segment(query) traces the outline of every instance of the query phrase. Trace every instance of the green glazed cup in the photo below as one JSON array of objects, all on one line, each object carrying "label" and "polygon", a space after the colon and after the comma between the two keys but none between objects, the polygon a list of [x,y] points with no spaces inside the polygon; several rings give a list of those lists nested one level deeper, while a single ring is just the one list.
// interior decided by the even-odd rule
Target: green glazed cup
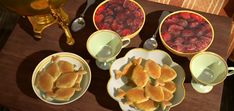
[{"label": "green glazed cup", "polygon": [[197,91],[201,93],[207,93],[211,91],[213,87],[214,86],[224,81],[226,77],[231,75],[234,74],[234,67],[228,67],[227,63],[226,62],[222,57],[215,53],[209,52],[202,52],[197,54],[193,57],[192,58],[190,62],[190,70],[193,78],[192,83],[193,88]]},{"label": "green glazed cup", "polygon": [[106,70],[110,68],[111,63],[115,60],[116,56],[120,53],[121,49],[129,45],[130,43],[130,38],[121,38],[118,33],[115,32],[110,30],[99,30],[95,32],[88,38],[86,45],[88,51],[92,57],[96,59],[96,63],[98,67],[104,70]]}]

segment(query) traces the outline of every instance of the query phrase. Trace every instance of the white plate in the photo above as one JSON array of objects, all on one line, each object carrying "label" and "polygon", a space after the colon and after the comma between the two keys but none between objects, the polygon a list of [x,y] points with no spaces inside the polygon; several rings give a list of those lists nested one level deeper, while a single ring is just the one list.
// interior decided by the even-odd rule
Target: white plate
[{"label": "white plate", "polygon": [[[120,87],[125,85],[123,79],[115,79],[115,75],[114,70],[118,70],[126,64],[128,63],[129,59],[131,59],[141,57],[144,59],[150,59],[156,62],[161,65],[166,64],[174,69],[177,73],[177,77],[173,80],[175,83],[177,88],[173,98],[171,101],[173,106],[166,108],[166,111],[169,111],[171,107],[173,107],[181,103],[185,96],[184,82],[185,78],[185,73],[182,67],[178,64],[174,62],[173,61],[171,57],[165,52],[161,50],[158,50],[148,51],[144,49],[140,48],[136,48],[131,50],[123,57],[118,59],[114,62],[113,63],[110,69],[110,76],[111,76],[108,82],[107,87],[108,92],[111,97],[118,102],[120,106],[123,111],[141,111],[136,109],[135,108],[125,104],[119,99],[115,97],[116,91],[117,88],[121,88]],[[156,111],[161,111],[163,110],[159,107]]]},{"label": "white plate", "polygon": [[[50,104],[57,105],[61,105],[70,103],[78,99],[85,93],[89,86],[91,81],[91,71],[89,66],[85,60],[81,57],[73,53],[65,52],[60,52],[58,53],[57,53],[50,55],[42,60],[36,67],[34,70],[32,77],[32,86],[34,91],[39,98],[43,101]],[[46,66],[50,63],[52,56],[59,56],[59,60],[63,60],[75,65],[75,70],[78,70],[80,66],[83,66],[84,68],[88,73],[84,75],[82,80],[81,82],[81,86],[82,90],[80,91],[76,91],[74,95],[71,97],[69,101],[63,101],[51,100],[47,98],[45,98],[45,94],[41,91],[35,86],[35,80],[38,73],[39,72],[45,69]]]}]

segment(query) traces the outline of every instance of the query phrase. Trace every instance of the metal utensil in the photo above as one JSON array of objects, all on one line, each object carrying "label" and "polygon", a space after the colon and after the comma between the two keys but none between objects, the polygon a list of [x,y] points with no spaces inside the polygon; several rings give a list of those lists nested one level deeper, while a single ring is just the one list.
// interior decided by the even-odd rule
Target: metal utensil
[{"label": "metal utensil", "polygon": [[[156,36],[159,30],[159,26],[158,26],[155,32],[152,37],[147,39],[144,43],[143,48],[150,50],[152,50],[156,48],[157,48],[158,44],[156,40]],[[163,11],[159,19],[159,25],[160,23],[161,22],[163,18],[169,14],[171,13],[167,11]]]},{"label": "metal utensil", "polygon": [[71,29],[73,32],[77,32],[78,31],[84,27],[85,27],[85,24],[84,15],[87,9],[94,3],[95,3],[95,0],[87,0],[87,4],[84,11],[83,12],[80,16],[81,17],[76,18],[72,23],[71,25]]}]

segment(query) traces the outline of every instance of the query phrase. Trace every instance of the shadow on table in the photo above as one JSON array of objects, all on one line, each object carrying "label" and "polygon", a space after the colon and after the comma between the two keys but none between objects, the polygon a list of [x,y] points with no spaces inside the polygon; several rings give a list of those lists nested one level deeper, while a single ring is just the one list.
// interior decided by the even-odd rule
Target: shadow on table
[{"label": "shadow on table", "polygon": [[[140,47],[143,47],[144,41],[149,38],[152,37],[152,36],[156,30],[159,25],[158,21],[160,16],[163,11],[157,11],[147,14],[144,26],[139,34],[140,38],[141,38],[142,42],[140,45]],[[185,83],[190,83],[191,81],[191,74],[189,68],[189,62],[188,58],[178,56],[172,53],[168,50],[165,48],[160,39],[160,37],[158,33],[156,39],[158,43],[158,45],[157,49],[162,50],[166,52],[172,57],[173,61],[177,63],[182,66],[185,71],[186,77]]]},{"label": "shadow on table", "polygon": [[27,58],[23,60],[20,64],[17,71],[16,80],[18,88],[26,95],[32,98],[38,99],[37,98],[37,97],[34,92],[32,88],[31,80],[33,72],[38,63],[43,59],[49,55],[54,54],[52,53],[57,53],[54,51],[48,50],[44,50],[42,51],[36,52],[26,57]]},{"label": "shadow on table", "polygon": [[[83,57],[84,57],[88,56],[89,57],[87,50],[86,49],[86,42],[88,38],[93,32],[97,31],[93,23],[93,13],[96,7],[101,1],[96,1],[95,3],[88,8],[86,12],[84,17],[86,24],[86,26],[82,29],[76,32],[74,32],[70,29],[72,35],[75,40],[75,44],[72,46],[67,45],[66,42],[66,35],[64,34],[60,37],[59,44],[60,42],[60,47],[63,51],[67,51],[75,53]],[[85,9],[86,3],[86,2],[80,6],[76,13],[76,17],[72,20],[71,21],[70,25],[71,25],[72,21],[76,18],[80,16],[80,15],[83,11]],[[69,27],[70,28],[71,26],[69,26]]]}]

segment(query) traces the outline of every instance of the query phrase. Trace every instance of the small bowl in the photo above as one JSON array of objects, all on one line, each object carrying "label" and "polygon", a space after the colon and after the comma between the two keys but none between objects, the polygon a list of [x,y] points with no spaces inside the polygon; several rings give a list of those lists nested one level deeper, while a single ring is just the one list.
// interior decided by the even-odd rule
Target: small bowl
[{"label": "small bowl", "polygon": [[[140,4],[133,0],[129,0],[129,1],[134,4],[132,5],[138,8],[138,11],[135,11],[135,9],[131,10],[128,8],[129,10],[124,9],[123,7],[120,9],[118,9],[127,13],[128,10],[128,14],[135,14],[130,16],[134,16],[140,11],[139,15],[140,14],[141,14],[139,19],[127,19],[131,17],[126,17],[126,13],[125,16],[122,12],[120,13],[113,11],[114,9],[107,8],[105,7],[106,5],[110,6],[111,4],[109,0],[106,0],[104,1],[98,5],[93,14],[93,21],[94,25],[97,30],[104,29],[111,30],[116,32],[122,37],[132,38],[136,36],[140,32],[144,25],[145,21],[145,14],[144,10]],[[128,27],[132,28],[136,27],[135,29],[131,29],[135,31],[130,31],[132,30],[125,27],[126,28],[119,28],[124,26],[126,23]],[[113,15],[115,14],[119,14],[118,16],[116,15],[114,16],[119,17],[117,21],[117,17],[113,19]],[[138,26],[134,25],[133,27],[134,22],[135,23],[140,23],[140,25],[138,24]],[[115,1],[114,0],[112,2],[116,2],[122,1],[123,3],[123,0],[119,0]],[[120,17],[124,18],[122,21],[119,19]],[[97,20],[100,21],[100,25],[98,25]],[[125,6],[132,6],[130,5],[129,4]],[[101,13],[104,12],[105,14]],[[116,4],[114,5],[118,4],[117,2]],[[112,18],[112,20],[109,19]],[[123,23],[120,23],[121,21]],[[129,23],[131,23],[131,24],[127,24]],[[121,6],[123,5],[118,5]],[[108,13],[106,12],[109,11]],[[110,15],[105,15],[108,14]],[[106,21],[105,23],[103,22]]]},{"label": "small bowl", "polygon": [[209,22],[210,21],[200,14],[192,11],[184,10],[180,10],[182,11],[177,11],[170,14],[165,17],[160,24],[159,33],[161,40],[163,44],[168,50],[177,55],[182,56],[190,56],[194,55],[199,52],[202,52],[208,49],[212,43],[214,39],[214,30],[212,24]]},{"label": "small bowl", "polygon": [[[67,52],[61,52],[57,53],[50,55],[45,58],[38,64],[34,70],[32,77],[32,86],[35,93],[41,100],[47,103],[55,105],[61,105],[68,104],[72,102],[73,102],[81,97],[87,90],[90,84],[91,80],[91,71],[89,66],[87,62],[81,57],[75,54]],[[84,75],[80,85],[82,89],[80,90],[82,91],[76,91],[74,95],[71,97],[69,101],[62,101],[54,100],[50,98],[46,97],[45,93],[38,89],[36,85],[35,85],[37,74],[46,68],[51,61],[51,58],[55,56],[59,56],[59,60],[67,61],[68,62],[75,65],[74,69],[77,70],[78,70],[80,66],[83,66],[84,70],[88,71],[86,72],[88,73]]]},{"label": "small bowl", "polygon": [[[144,59],[150,59],[156,62],[162,66],[164,64],[166,64],[174,69],[177,73],[177,77],[173,80],[176,85],[176,89],[177,88],[173,95],[175,96],[169,101],[173,104],[169,107],[167,107],[164,111],[168,111],[171,109],[170,108],[174,107],[182,102],[185,97],[185,87],[184,89],[185,74],[184,69],[178,64],[173,61],[169,54],[161,50],[154,50],[150,51],[140,48],[136,48],[131,50],[124,56],[125,57],[120,58],[113,62],[110,69],[110,78],[107,85],[107,89],[108,93],[113,99],[119,103],[119,105],[123,111],[141,111],[137,109],[124,103],[122,100],[116,97],[115,98],[116,93],[116,89],[121,87],[125,85],[126,84],[126,80],[124,79],[115,79],[115,74],[114,70],[119,70],[131,60],[131,59],[140,57]],[[162,110],[163,109],[159,108],[155,111],[162,111]]]}]

